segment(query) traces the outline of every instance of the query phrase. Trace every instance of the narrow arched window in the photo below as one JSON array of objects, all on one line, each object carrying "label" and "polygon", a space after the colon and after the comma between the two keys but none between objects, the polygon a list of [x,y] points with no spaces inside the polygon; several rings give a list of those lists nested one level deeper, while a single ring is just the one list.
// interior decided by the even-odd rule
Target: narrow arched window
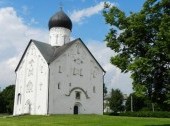
[{"label": "narrow arched window", "polygon": [[73,71],[73,75],[76,75],[76,68],[74,68]]},{"label": "narrow arched window", "polygon": [[41,66],[41,67],[40,70],[41,68],[41,73],[43,73],[43,66]]},{"label": "narrow arched window", "polygon": [[80,98],[80,92],[76,92],[76,97],[75,98],[79,100]]},{"label": "narrow arched window", "polygon": [[78,43],[77,48],[77,54],[80,54],[80,45]]},{"label": "narrow arched window", "polygon": [[80,76],[83,76],[82,69],[80,69]]},{"label": "narrow arched window", "polygon": [[21,95],[22,94],[18,93],[17,98],[17,104],[19,104],[20,103],[21,105]]},{"label": "narrow arched window", "polygon": [[96,89],[94,85],[93,87],[93,93],[97,92],[96,91]]},{"label": "narrow arched window", "polygon": [[65,34],[64,36],[64,44],[66,44],[67,40],[67,36]]},{"label": "narrow arched window", "polygon": [[59,73],[62,73],[61,68],[61,66],[59,66]]},{"label": "narrow arched window", "polygon": [[58,85],[58,89],[61,89],[61,85],[59,81]]}]

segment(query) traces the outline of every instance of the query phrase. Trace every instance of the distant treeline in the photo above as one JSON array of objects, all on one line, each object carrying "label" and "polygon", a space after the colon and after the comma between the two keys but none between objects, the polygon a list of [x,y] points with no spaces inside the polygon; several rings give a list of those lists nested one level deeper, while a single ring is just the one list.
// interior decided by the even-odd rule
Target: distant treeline
[{"label": "distant treeline", "polygon": [[5,88],[5,89],[0,92],[0,113],[7,113],[12,114],[13,110],[14,100],[15,89],[15,85],[11,85]]}]

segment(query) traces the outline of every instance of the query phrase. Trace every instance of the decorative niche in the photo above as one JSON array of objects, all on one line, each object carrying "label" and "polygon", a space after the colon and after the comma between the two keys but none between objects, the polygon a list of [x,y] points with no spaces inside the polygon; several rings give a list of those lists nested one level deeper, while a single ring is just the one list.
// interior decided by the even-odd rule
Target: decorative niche
[{"label": "decorative niche", "polygon": [[76,58],[75,57],[74,62],[79,65],[83,64],[83,62],[80,58]]},{"label": "decorative niche", "polygon": [[99,71],[94,70],[93,73],[93,78],[97,78],[97,74],[98,76],[97,72]]},{"label": "decorative niche", "polygon": [[83,76],[83,72],[82,71],[84,70],[80,69],[80,76]]},{"label": "decorative niche", "polygon": [[61,83],[59,81],[58,85],[58,89],[61,89]]},{"label": "decorative niche", "polygon": [[80,54],[80,48],[81,48],[79,44],[78,43],[76,47],[77,49],[77,54]]},{"label": "decorative niche", "polygon": [[75,99],[80,100],[80,96],[81,92],[77,91],[75,91]]},{"label": "decorative niche", "polygon": [[93,88],[93,93],[96,93],[96,89],[94,85]]},{"label": "decorative niche", "polygon": [[62,73],[62,67],[60,65],[59,68],[58,72],[61,73]]},{"label": "decorative niche", "polygon": [[29,81],[26,86],[26,92],[29,93],[33,91],[33,85],[31,81]]},{"label": "decorative niche", "polygon": [[41,73],[43,73],[43,66],[41,66],[40,69]]},{"label": "decorative niche", "polygon": [[83,76],[83,74],[82,69],[79,69],[74,67],[73,71],[73,75],[78,75]]},{"label": "decorative niche", "polygon": [[29,61],[28,73],[28,77],[29,76],[33,75],[34,68],[33,70],[34,59],[33,61],[33,59]]},{"label": "decorative niche", "polygon": [[43,84],[41,83],[39,84],[40,90],[41,92],[42,88]]},{"label": "decorative niche", "polygon": [[73,71],[73,75],[76,75],[76,68],[74,68]]}]

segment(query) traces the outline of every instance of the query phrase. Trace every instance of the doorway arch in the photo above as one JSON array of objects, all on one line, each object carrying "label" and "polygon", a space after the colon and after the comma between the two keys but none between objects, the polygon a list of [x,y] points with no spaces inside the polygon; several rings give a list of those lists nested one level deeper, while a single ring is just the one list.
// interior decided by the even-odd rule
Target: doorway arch
[{"label": "doorway arch", "polygon": [[27,100],[25,104],[25,114],[31,114],[31,104],[30,100]]},{"label": "doorway arch", "polygon": [[73,114],[80,114],[81,112],[82,107],[81,103],[77,102],[74,104],[73,110]]},{"label": "doorway arch", "polygon": [[74,114],[78,114],[79,110],[79,108],[76,104],[74,107]]}]

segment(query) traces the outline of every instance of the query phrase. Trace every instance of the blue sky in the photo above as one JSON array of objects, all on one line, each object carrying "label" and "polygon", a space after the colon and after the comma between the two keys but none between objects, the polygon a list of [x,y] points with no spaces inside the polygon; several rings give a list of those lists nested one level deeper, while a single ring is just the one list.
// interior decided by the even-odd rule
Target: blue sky
[{"label": "blue sky", "polygon": [[[60,4],[62,4],[64,10],[68,15],[71,19],[73,23],[72,35],[72,39],[81,38],[86,44],[96,58],[103,67],[107,72],[105,79],[106,84],[109,89],[114,88],[118,88],[125,93],[130,94],[128,93],[132,92],[131,85],[131,80],[129,77],[130,74],[121,74],[119,69],[109,63],[109,59],[115,53],[108,48],[103,41],[110,27],[106,25],[102,14],[103,2],[105,1],[99,0],[37,0],[0,0],[0,48],[0,87],[4,88],[7,85],[15,83],[15,77],[14,70],[24,50],[30,39],[36,39],[48,43],[48,23],[49,19],[53,14],[59,10]],[[145,0],[108,0],[112,5],[116,6],[122,10],[129,16],[129,12],[136,12],[140,10]]]},{"label": "blue sky", "polygon": [[[0,0],[1,1],[5,1],[4,4],[0,5],[0,7],[7,7],[11,6],[14,7],[17,12],[17,14],[23,18],[24,18],[25,23],[30,23],[30,20],[35,19],[36,23],[35,22],[31,24],[33,27],[37,27],[41,28],[48,29],[48,23],[49,19],[55,12],[59,10],[60,5],[64,6],[63,7],[63,10],[70,16],[73,12],[78,11],[92,7],[97,6],[100,2],[104,2],[101,0],[49,0],[47,3],[47,0]],[[72,35],[76,37],[74,38],[80,37],[83,39],[90,38],[92,39],[103,40],[106,33],[107,33],[108,29],[108,28],[105,24],[104,19],[100,11],[99,10],[98,14],[95,14],[86,18],[86,17],[82,18],[79,22],[73,22],[73,31]],[[136,12],[137,11],[141,8],[144,1],[145,0],[110,0],[110,3],[112,3],[119,7],[122,10],[128,15],[130,11]]]}]

